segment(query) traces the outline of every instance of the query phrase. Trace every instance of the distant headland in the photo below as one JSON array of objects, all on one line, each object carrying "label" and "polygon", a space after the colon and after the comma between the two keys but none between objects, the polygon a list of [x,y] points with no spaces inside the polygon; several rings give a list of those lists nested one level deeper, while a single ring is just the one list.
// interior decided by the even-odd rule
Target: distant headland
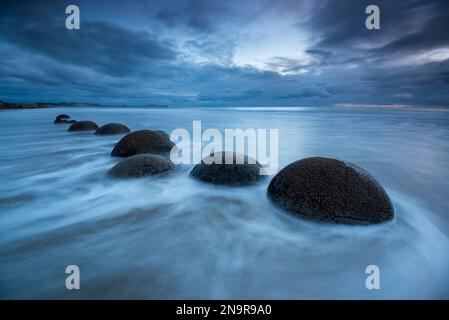
[{"label": "distant headland", "polygon": [[[125,105],[105,105],[90,103],[76,102],[72,102],[66,103],[68,102],[52,103],[43,102],[23,103],[11,103],[5,102],[0,100],[0,110],[9,109],[37,109],[41,108],[64,107],[75,107],[79,108],[86,107],[132,107]],[[147,105],[138,106],[136,107],[153,108],[165,108],[169,107],[165,105],[151,104],[145,104]]]},{"label": "distant headland", "polygon": [[9,103],[1,101],[0,102],[0,109],[27,109],[44,108],[48,108],[54,106],[54,104],[48,103]]}]

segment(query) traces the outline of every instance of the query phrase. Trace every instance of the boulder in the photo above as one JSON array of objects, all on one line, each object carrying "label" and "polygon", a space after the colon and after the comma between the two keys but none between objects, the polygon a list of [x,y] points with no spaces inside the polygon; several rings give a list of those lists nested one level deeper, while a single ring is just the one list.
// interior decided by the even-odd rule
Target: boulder
[{"label": "boulder", "polygon": [[95,133],[97,135],[111,135],[118,134],[129,133],[130,131],[128,127],[122,124],[116,123],[109,123],[99,128]]},{"label": "boulder", "polygon": [[292,213],[315,221],[327,223],[358,224],[371,224],[380,223],[392,219],[394,215],[394,208],[387,194],[383,188],[369,173],[357,166],[348,162],[328,158],[314,157],[294,162],[282,169],[271,181],[268,188],[268,195],[281,207]]},{"label": "boulder", "polygon": [[61,120],[66,119],[66,120],[71,118],[69,115],[65,114],[61,114],[59,115],[55,118],[55,122],[57,120]]},{"label": "boulder", "polygon": [[54,121],[54,124],[65,124],[77,122],[74,120],[70,120],[70,116],[65,114],[61,114],[57,116]]},{"label": "boulder", "polygon": [[264,176],[260,174],[260,170],[263,170],[260,164],[252,158],[245,155],[238,154],[231,152],[216,152],[206,157],[192,169],[191,174],[194,177],[202,181],[214,184],[223,185],[235,186],[251,184]]},{"label": "boulder", "polygon": [[75,120],[69,119],[63,119],[57,120],[57,118],[54,122],[54,124],[72,124],[78,121]]},{"label": "boulder", "polygon": [[169,160],[159,155],[149,154],[139,154],[127,158],[123,160],[110,169],[108,173],[111,177],[120,178],[136,178],[155,175],[163,173],[174,169],[175,165]]},{"label": "boulder", "polygon": [[77,121],[70,126],[68,130],[69,132],[78,131],[91,131],[96,130],[98,129],[98,125],[94,122],[90,121]]},{"label": "boulder", "polygon": [[147,153],[156,154],[164,154],[169,153],[171,149],[175,144],[170,141],[168,134],[162,131],[148,130],[140,130],[128,134],[121,139],[115,146],[111,153],[112,156],[126,157],[131,156],[137,154]]}]

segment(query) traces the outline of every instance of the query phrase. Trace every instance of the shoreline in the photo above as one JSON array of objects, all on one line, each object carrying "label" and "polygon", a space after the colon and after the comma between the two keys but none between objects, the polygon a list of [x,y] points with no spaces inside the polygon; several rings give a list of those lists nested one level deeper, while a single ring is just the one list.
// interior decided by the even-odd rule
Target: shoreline
[{"label": "shoreline", "polygon": [[0,110],[16,110],[37,109],[60,108],[73,108],[77,109],[88,108],[125,108],[130,109],[134,108],[141,109],[189,109],[193,108],[198,109],[207,109],[243,111],[253,111],[262,112],[273,111],[280,112],[285,111],[289,112],[294,111],[305,111],[313,109],[321,108],[324,110],[328,109],[349,110],[371,110],[404,111],[424,111],[445,112],[449,112],[449,107],[443,106],[401,105],[382,105],[370,104],[366,105],[356,104],[335,104],[331,106],[296,106],[274,107],[267,106],[265,107],[240,107],[228,106],[206,107],[202,106],[194,107],[187,107],[160,105],[155,104],[137,105],[106,105],[93,103],[73,102],[45,102],[9,103],[0,100]]},{"label": "shoreline", "polygon": [[[0,110],[9,110],[32,109],[41,109],[62,107],[79,108],[97,107],[101,108],[118,107],[130,107],[132,106],[121,105],[115,106],[111,106],[98,104],[94,104],[78,102],[66,103],[68,102],[54,103],[41,102],[27,103],[12,103],[4,102],[0,100]],[[165,105],[147,104],[142,106],[135,106],[141,108],[155,109],[164,108],[169,108]]]},{"label": "shoreline", "polygon": [[0,102],[0,110],[5,110],[24,109],[37,109],[50,108],[54,106],[55,106],[55,104],[49,103],[8,103],[1,101]]}]

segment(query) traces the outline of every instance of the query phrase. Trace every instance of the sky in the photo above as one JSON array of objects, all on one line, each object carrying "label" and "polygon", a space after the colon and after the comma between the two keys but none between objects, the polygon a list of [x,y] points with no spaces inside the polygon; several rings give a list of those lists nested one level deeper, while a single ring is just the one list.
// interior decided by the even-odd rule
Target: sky
[{"label": "sky", "polygon": [[[449,106],[449,1],[445,0],[320,0],[203,0],[143,0],[49,1],[1,0],[0,8],[0,100],[10,102],[83,102],[116,105],[139,105],[154,104],[195,107],[258,106],[329,106],[339,104],[360,104]],[[380,30],[367,30],[365,8],[372,3],[380,8]],[[80,8],[80,30],[67,30],[65,9],[71,3]]]}]

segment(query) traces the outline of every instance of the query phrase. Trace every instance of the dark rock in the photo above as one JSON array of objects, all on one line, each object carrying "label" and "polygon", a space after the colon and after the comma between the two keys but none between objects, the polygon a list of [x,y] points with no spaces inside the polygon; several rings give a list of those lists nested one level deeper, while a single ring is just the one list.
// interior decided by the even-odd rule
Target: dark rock
[{"label": "dark rock", "polygon": [[65,114],[61,114],[56,117],[55,121],[57,120],[61,120],[66,119],[66,120],[71,118],[69,115]]},{"label": "dark rock", "polygon": [[160,174],[174,169],[175,165],[169,160],[161,156],[152,154],[138,154],[125,159],[120,162],[113,167],[108,173],[110,176],[118,178],[135,178],[154,175]]},{"label": "dark rock", "polygon": [[161,154],[168,153],[175,144],[171,142],[168,134],[162,131],[146,130],[140,130],[128,134],[121,139],[115,146],[111,153],[112,156],[128,157],[137,154],[148,153],[157,154]]},{"label": "dark rock", "polygon": [[61,114],[57,116],[54,121],[54,124],[62,124],[75,123],[76,121],[74,120],[70,120],[70,116],[69,116],[65,114]]},{"label": "dark rock", "polygon": [[[260,170],[263,170],[260,164],[255,160],[245,155],[238,154],[231,152],[220,152],[216,153],[213,153],[205,158],[191,170],[191,175],[194,177],[205,182],[214,184],[235,186],[240,185],[246,185],[254,182],[263,177],[263,175],[260,175]],[[221,159],[221,164],[219,159],[216,164],[213,158]],[[239,164],[237,160],[241,160]]]},{"label": "dark rock", "polygon": [[393,218],[394,214],[394,209],[388,195],[380,184],[367,172],[355,165],[350,163],[328,158],[315,157],[296,161],[282,169],[271,181],[268,188],[268,195],[283,208],[295,214],[318,222],[352,224],[367,224],[380,223]]},{"label": "dark rock", "polygon": [[57,118],[54,122],[54,124],[72,124],[78,121],[75,120],[67,119],[63,119],[57,120]]},{"label": "dark rock", "polygon": [[98,125],[94,122],[90,121],[79,121],[74,123],[69,127],[68,132],[77,131],[91,131],[96,130],[98,129]]},{"label": "dark rock", "polygon": [[95,133],[97,135],[110,135],[126,133],[130,132],[129,128],[127,126],[117,123],[109,123],[99,128]]}]

